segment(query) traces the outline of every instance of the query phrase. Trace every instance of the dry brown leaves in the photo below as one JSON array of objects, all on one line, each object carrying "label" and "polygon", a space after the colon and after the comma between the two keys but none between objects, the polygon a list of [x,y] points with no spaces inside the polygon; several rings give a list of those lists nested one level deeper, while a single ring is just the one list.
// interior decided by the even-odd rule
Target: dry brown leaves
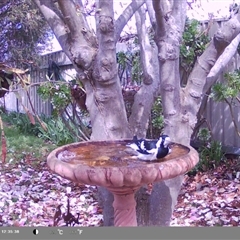
[{"label": "dry brown leaves", "polygon": [[[31,157],[29,156],[15,165],[6,163],[0,172],[0,226],[62,226],[66,225],[85,226],[102,226],[102,210],[99,208],[96,196],[96,187],[78,185],[49,172],[45,163],[41,163],[36,166],[32,164]],[[171,222],[171,226],[240,226],[240,160],[227,160],[228,165],[224,164],[214,170],[203,173],[199,173],[195,176],[189,177],[186,175]],[[149,193],[153,189],[150,183],[148,187]]]},{"label": "dry brown leaves", "polygon": [[174,211],[171,224],[173,226],[240,226],[240,160],[233,159],[235,160],[228,159],[226,163],[213,170],[203,173],[200,172],[195,175],[190,177],[186,175],[184,181],[181,192],[178,197],[178,202]]}]

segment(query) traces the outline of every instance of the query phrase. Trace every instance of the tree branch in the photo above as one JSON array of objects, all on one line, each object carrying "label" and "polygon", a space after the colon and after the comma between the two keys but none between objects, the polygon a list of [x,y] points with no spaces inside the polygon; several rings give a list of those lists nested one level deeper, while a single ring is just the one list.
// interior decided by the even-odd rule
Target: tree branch
[{"label": "tree branch", "polygon": [[187,2],[186,0],[176,0],[178,1],[174,1],[173,6],[172,15],[175,16],[175,20],[180,23],[182,23],[177,25],[181,27],[180,28],[179,30],[182,32],[184,31],[185,23],[186,18],[184,17],[186,16]]},{"label": "tree branch", "polygon": [[142,6],[135,14],[137,30],[138,34],[138,39],[140,44],[141,62],[142,67],[144,76],[143,83],[147,85],[151,84],[153,82],[153,78],[154,77],[150,76],[148,72],[150,72],[154,69],[150,69],[152,68],[151,61],[152,54],[151,53],[151,46],[148,39],[148,34],[146,28],[145,22],[146,18],[146,14],[144,9]]},{"label": "tree branch", "polygon": [[152,1],[146,1],[146,3],[145,3],[147,7],[148,14],[150,19],[151,24],[154,30],[156,30],[156,19],[154,10]]},{"label": "tree branch", "polygon": [[64,1],[66,0],[58,0],[59,7],[64,17],[64,19],[71,33],[72,38],[74,39],[80,37],[80,39],[87,41],[85,39],[79,36],[80,34],[81,36],[81,31],[79,31],[79,29],[83,29],[86,31],[88,30],[89,32],[89,27],[86,19],[84,15],[81,11],[83,10],[79,9],[77,11],[77,9],[75,5],[72,0]]},{"label": "tree branch", "polygon": [[117,42],[120,37],[120,35],[123,29],[127,23],[136,11],[137,10],[144,4],[145,0],[138,0],[136,1],[132,1],[118,18],[115,23],[115,42]]},{"label": "tree branch", "polygon": [[156,0],[152,0],[153,9],[155,10],[155,14],[158,28],[156,29],[157,31],[157,36],[161,38],[162,37],[165,35],[166,31],[166,23],[165,25],[166,20],[168,20],[170,13],[171,15],[172,7],[172,1],[174,0],[164,1]]},{"label": "tree branch", "polygon": [[46,0],[34,0],[34,1],[39,8],[45,18],[53,31],[60,44],[63,49],[65,45],[68,46],[69,35],[68,37],[69,30],[66,25],[64,21],[63,17],[52,1]]},{"label": "tree branch", "polygon": [[240,40],[240,34],[238,34],[226,48],[217,60],[214,65],[211,69],[207,76],[206,83],[204,87],[204,92],[208,90],[217,79],[224,68],[229,62],[235,54],[237,50]]},{"label": "tree branch", "polygon": [[117,74],[116,51],[116,45],[114,39],[114,19],[113,4],[113,0],[99,0],[99,7],[100,11],[97,24],[98,32],[97,34],[99,46],[98,51],[97,58],[96,60],[98,63],[95,68],[93,74],[94,78],[99,82],[97,83],[105,84],[105,83],[109,84],[114,83],[111,81],[115,81],[115,74]]},{"label": "tree branch", "polygon": [[[77,16],[75,6],[71,0],[68,1],[58,0],[59,6],[65,16],[62,15],[52,1],[44,0],[34,0],[46,19],[58,40],[62,48],[69,58],[74,65],[78,66],[76,68],[80,74],[82,69],[83,70],[89,69],[96,54],[96,48],[97,46],[96,39],[93,35],[92,32],[85,28],[87,25],[81,26],[79,28],[78,24],[84,24],[85,19],[81,13],[82,18]],[[84,81],[85,77],[84,75],[80,79]],[[73,17],[75,20],[69,19]],[[73,22],[77,20],[77,24]]]}]

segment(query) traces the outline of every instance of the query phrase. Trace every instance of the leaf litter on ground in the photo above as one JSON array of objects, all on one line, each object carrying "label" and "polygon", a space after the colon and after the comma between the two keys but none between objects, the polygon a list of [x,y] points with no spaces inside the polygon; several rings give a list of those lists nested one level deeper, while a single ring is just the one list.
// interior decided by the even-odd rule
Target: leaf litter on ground
[{"label": "leaf litter on ground", "polygon": [[194,176],[185,175],[184,181],[179,195],[177,204],[172,217],[171,226],[240,226],[240,159],[228,159],[217,168],[203,172],[199,172]]},{"label": "leaf litter on ground", "polygon": [[[0,178],[0,226],[103,226],[103,220],[102,209],[99,207],[97,199],[97,188],[93,186],[84,185],[73,183],[49,171],[45,162],[35,163],[33,164],[29,156],[16,164],[9,163],[1,165]],[[172,218],[170,226],[240,226],[240,167],[236,168],[239,164],[239,160],[235,159],[233,160],[228,160],[227,165],[225,163],[214,169],[203,173],[199,172],[194,176],[185,175],[184,180]]]},{"label": "leaf litter on ground", "polygon": [[0,178],[0,184],[1,188],[0,195],[0,226],[53,226],[54,216],[58,206],[61,205],[61,211],[63,214],[58,222],[58,226],[62,226],[66,225],[63,216],[66,220],[68,200],[69,200],[69,210],[72,215],[78,219],[78,226],[100,226],[102,222],[102,215],[97,204],[96,193],[96,187],[80,185],[73,183],[49,171],[45,163],[40,163],[38,166],[34,165],[34,166],[22,164],[15,165],[11,164],[7,164],[1,167]]}]

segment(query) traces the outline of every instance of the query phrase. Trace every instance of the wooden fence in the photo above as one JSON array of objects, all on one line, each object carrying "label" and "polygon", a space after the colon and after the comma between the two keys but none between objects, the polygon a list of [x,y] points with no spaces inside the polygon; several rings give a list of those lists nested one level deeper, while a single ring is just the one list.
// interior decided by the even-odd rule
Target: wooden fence
[{"label": "wooden fence", "polygon": [[[208,99],[208,101],[205,114],[206,120],[212,131],[215,140],[219,140],[225,145],[240,147],[240,139],[235,130],[233,123],[231,119],[231,115],[227,104],[214,102],[212,99]],[[31,74],[31,79],[32,83],[47,81],[46,77],[48,68],[49,61],[53,60],[61,67],[61,71],[63,75],[66,80],[77,75],[70,61],[62,51],[42,56],[41,65],[39,69],[32,69]],[[52,107],[49,101],[45,102],[39,97],[36,91],[36,87],[30,88],[30,96],[32,100],[34,108],[38,114],[51,115]],[[7,110],[14,111],[24,111],[18,100],[13,93],[11,93],[6,95],[5,100],[5,105]],[[240,67],[240,61],[239,56],[240,55],[236,54],[228,65],[225,70],[221,75],[217,81],[221,82],[224,80],[223,76],[225,72],[231,71]],[[221,26],[224,21],[220,20],[214,22],[211,26],[209,32],[210,38],[216,32],[217,28]],[[233,106],[235,118],[240,130],[240,108],[239,104],[234,106]],[[24,105],[28,107],[31,111],[31,107],[25,93],[22,99]],[[207,26],[207,23],[203,23],[203,26],[206,30]]]}]

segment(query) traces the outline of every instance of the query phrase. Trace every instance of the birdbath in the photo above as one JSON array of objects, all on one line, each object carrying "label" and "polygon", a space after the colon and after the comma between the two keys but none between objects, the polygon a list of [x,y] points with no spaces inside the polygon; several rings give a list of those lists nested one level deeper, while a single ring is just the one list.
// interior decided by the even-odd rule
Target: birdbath
[{"label": "birdbath", "polygon": [[148,162],[139,160],[132,149],[126,146],[131,140],[126,140],[106,141],[92,141],[69,144],[58,148],[51,152],[47,159],[47,163],[50,169],[62,177],[74,182],[89,185],[103,186],[113,193],[114,197],[113,205],[114,211],[114,226],[137,226],[136,213],[136,202],[134,196],[136,191],[143,185],[158,182],[164,180],[170,179],[183,174],[192,169],[197,163],[199,159],[198,154],[192,147],[188,147],[178,144],[173,144],[171,153],[160,160]]}]

